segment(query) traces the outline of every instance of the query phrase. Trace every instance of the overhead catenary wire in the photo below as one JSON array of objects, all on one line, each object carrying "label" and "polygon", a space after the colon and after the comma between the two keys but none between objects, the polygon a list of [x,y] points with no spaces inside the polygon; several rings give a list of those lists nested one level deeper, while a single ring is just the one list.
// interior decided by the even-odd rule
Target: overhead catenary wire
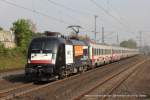
[{"label": "overhead catenary wire", "polygon": [[41,12],[34,9],[32,9],[19,5],[15,3],[10,2],[5,0],[0,0],[3,2],[16,7],[19,8],[23,9],[30,12],[35,13],[42,16],[49,18],[56,21],[60,23],[66,24],[68,24],[66,25],[71,24],[65,21],[52,16],[46,14]]},{"label": "overhead catenary wire", "polygon": [[[119,12],[115,9],[114,8],[113,9],[111,5],[109,8],[108,6],[108,10],[110,10],[114,12],[114,13],[118,15],[117,17],[121,20],[122,20],[126,23],[123,23],[127,25],[125,26],[129,26],[132,27],[132,25],[130,25],[125,17],[126,16],[120,16]],[[106,4],[110,5],[109,0],[106,0],[109,2]],[[135,25],[134,26],[135,28]]]},{"label": "overhead catenary wire", "polygon": [[[64,9],[72,13],[74,13],[80,15],[86,15],[86,17],[89,16],[93,16],[93,14],[88,12],[82,11],[77,10],[62,4],[54,1],[52,0],[47,0],[48,2],[56,6]],[[77,18],[70,15],[66,15],[74,19],[80,23],[83,22],[79,19],[77,19]],[[83,26],[85,26],[89,23],[87,23]]]},{"label": "overhead catenary wire", "polygon": [[88,12],[82,11],[81,11],[74,9],[70,7],[68,7],[60,3],[56,2],[55,2],[52,0],[46,0],[49,2],[59,7],[66,9],[68,11],[73,12],[71,13],[76,13],[84,15],[87,15],[85,16],[89,15],[93,16],[94,15]]},{"label": "overhead catenary wire", "polygon": [[[1,1],[13,6],[17,7],[18,8],[25,9],[23,10],[29,11],[33,13],[37,14],[41,16],[43,16],[58,22],[61,23],[66,24],[66,26],[71,25],[71,24],[64,20],[60,18],[59,18],[49,15],[37,10],[33,7],[34,8],[28,8],[20,5],[13,2],[11,2],[7,0],[1,0]],[[79,13],[87,15],[87,13],[82,13],[82,11],[77,12],[79,11],[74,9],[73,9],[69,10],[71,11],[75,13]],[[64,9],[70,9],[70,8],[64,5],[64,7],[67,7]],[[83,30],[87,31],[89,30],[87,30],[83,28]],[[47,1],[51,1],[53,0],[49,0]],[[58,4],[60,4],[59,2]],[[74,10],[75,11],[73,11],[73,10]],[[92,16],[93,16],[93,15],[92,14]],[[34,15],[34,17],[35,17],[35,16]]]},{"label": "overhead catenary wire", "polygon": [[[60,23],[66,24],[66,26],[71,25],[71,23],[69,23],[63,20],[57,18],[44,13],[36,10],[34,9],[28,8],[15,3],[10,2],[6,0],[0,0],[5,3],[13,6],[18,8],[23,9],[30,12],[34,13],[47,18],[51,19]],[[86,30],[85,28],[84,30]]]},{"label": "overhead catenary wire", "polygon": [[[124,27],[127,27],[125,28],[130,29],[129,26],[125,24],[119,19],[113,15],[106,9],[100,5],[94,0],[90,0],[93,4],[103,11],[105,12],[103,13],[105,13],[109,16],[113,18],[115,20],[121,25]],[[131,33],[133,33],[132,31]]]},{"label": "overhead catenary wire", "polygon": [[[47,0],[48,2],[58,7],[58,6],[61,7],[61,8],[64,7],[62,8],[66,7],[62,5],[54,2],[50,0]],[[68,14],[65,14],[65,16],[72,18],[70,19],[74,19],[73,22],[75,20],[79,22],[81,22],[81,21],[74,17]],[[67,8],[68,7],[65,8],[66,10]],[[60,5],[61,5],[62,6],[60,6]],[[68,9],[69,9],[70,8],[68,8]]]}]

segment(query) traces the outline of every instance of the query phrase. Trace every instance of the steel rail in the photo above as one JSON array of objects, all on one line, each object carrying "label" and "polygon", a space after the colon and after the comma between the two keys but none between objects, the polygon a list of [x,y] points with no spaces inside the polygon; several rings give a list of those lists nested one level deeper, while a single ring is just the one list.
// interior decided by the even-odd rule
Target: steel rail
[{"label": "steel rail", "polygon": [[0,95],[8,92],[22,88],[28,86],[32,85],[32,83],[27,83],[29,84],[25,84],[14,87],[6,89],[0,90]]},{"label": "steel rail", "polygon": [[[78,96],[73,98],[72,100],[80,100],[81,99],[86,95],[90,93],[95,90],[102,85],[114,78],[126,71],[130,69],[131,68],[135,67],[136,66],[137,67],[141,65],[150,59],[149,57],[148,59],[144,60],[139,63],[134,65],[134,66],[131,67],[131,66],[128,67],[113,75],[109,77],[95,86],[81,94],[81,95]],[[120,82],[120,84],[121,84],[121,83]]]},{"label": "steel rail", "polygon": [[[123,78],[120,82],[117,83],[119,84],[117,84],[111,88],[111,89],[108,93],[108,95],[110,95],[122,84],[128,79],[129,79],[130,76],[134,74],[132,73],[134,73],[141,67],[139,66],[143,64],[147,61],[150,60],[150,58],[149,58],[145,60],[140,63],[139,63],[134,66],[135,67],[125,78],[124,76],[124,80]],[[105,97],[103,98],[101,99],[104,100],[105,100],[109,97]]]},{"label": "steel rail", "polygon": [[[41,89],[54,84],[63,82],[70,79],[74,78],[80,75],[81,74],[77,74],[75,75],[74,75],[70,77],[68,77],[64,79],[60,80],[50,83],[38,86],[34,87],[31,88],[31,87],[28,89],[24,90],[22,89],[21,91],[12,93],[9,94],[8,92],[16,91],[18,89],[24,88],[25,86],[29,86],[31,85],[27,85],[27,84],[23,86],[18,87],[14,88],[16,87],[4,90],[1,91],[1,95],[3,93],[7,93],[8,95],[1,97],[0,96],[0,100],[4,100],[13,99],[14,97],[21,96],[34,91]],[[93,72],[98,69],[101,69],[101,67],[97,67],[99,68],[96,68],[92,70],[89,70],[85,73]],[[84,72],[83,74],[85,74]]]}]

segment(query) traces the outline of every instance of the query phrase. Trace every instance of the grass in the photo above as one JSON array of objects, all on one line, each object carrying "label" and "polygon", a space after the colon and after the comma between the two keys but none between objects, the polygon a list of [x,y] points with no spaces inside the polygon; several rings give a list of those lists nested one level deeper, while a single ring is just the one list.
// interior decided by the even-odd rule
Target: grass
[{"label": "grass", "polygon": [[19,53],[15,55],[6,55],[8,54],[4,55],[5,54],[0,54],[0,72],[11,70],[20,69],[24,68],[26,61],[25,56],[23,54],[19,54]]}]

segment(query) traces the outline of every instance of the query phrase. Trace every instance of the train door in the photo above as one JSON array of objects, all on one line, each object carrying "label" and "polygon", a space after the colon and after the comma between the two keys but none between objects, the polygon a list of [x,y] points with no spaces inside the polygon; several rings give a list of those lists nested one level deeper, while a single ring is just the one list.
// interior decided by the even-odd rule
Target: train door
[{"label": "train door", "polygon": [[93,46],[89,46],[89,51],[88,49],[89,53],[89,59],[91,60],[91,64],[94,65],[94,48],[91,47]]},{"label": "train door", "polygon": [[65,45],[65,59],[66,57],[65,61],[66,65],[72,64],[73,62],[73,46],[71,45]]}]

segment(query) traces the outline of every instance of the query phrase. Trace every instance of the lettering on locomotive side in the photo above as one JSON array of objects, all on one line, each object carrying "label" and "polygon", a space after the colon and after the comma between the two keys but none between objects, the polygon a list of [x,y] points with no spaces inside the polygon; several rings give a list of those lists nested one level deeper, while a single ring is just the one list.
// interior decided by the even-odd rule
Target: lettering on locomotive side
[{"label": "lettering on locomotive side", "polygon": [[74,48],[75,56],[79,56],[83,55],[83,46],[74,46]]}]

